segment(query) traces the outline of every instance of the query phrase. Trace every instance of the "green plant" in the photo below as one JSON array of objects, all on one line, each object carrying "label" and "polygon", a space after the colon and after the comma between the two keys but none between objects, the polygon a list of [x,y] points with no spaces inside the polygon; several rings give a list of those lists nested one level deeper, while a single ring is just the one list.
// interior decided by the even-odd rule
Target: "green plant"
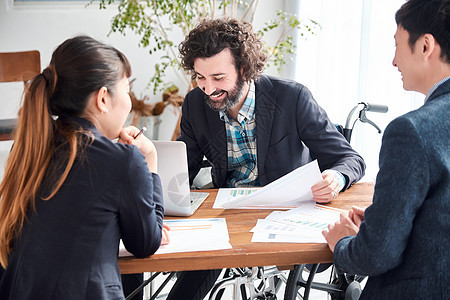
[{"label": "green plant", "polygon": [[[155,64],[155,72],[149,83],[153,88],[153,92],[166,88],[171,83],[165,83],[163,79],[165,69],[173,66],[188,85],[191,86],[190,76],[182,71],[179,60],[177,47],[181,40],[176,42],[171,39],[172,33],[177,33],[184,36],[196,25],[198,19],[204,17],[214,18],[219,17],[229,17],[241,19],[253,23],[259,0],[253,0],[249,3],[245,1],[233,0],[100,0],[99,5],[101,10],[118,1],[118,12],[113,18],[111,24],[111,32],[119,32],[125,36],[127,28],[140,36],[139,46],[147,48],[150,55],[162,52],[159,63]],[[264,35],[276,29],[280,36],[274,44],[264,43],[271,56],[269,63],[274,65],[280,72],[287,59],[295,54],[292,32],[298,28],[300,36],[306,37],[307,34],[314,34],[321,26],[313,20],[299,20],[295,15],[282,11],[276,11],[277,18],[265,23],[263,27],[255,30],[262,36],[264,42]],[[238,18],[238,12],[241,12],[242,16]]]}]

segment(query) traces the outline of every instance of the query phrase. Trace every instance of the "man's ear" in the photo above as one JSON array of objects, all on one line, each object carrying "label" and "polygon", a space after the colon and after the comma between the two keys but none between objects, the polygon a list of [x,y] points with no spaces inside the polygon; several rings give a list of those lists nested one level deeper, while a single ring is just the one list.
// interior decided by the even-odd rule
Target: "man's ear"
[{"label": "man's ear", "polygon": [[432,35],[428,33],[423,36],[422,49],[422,53],[427,57],[431,56],[435,51],[436,49],[436,41],[433,35]]},{"label": "man's ear", "polygon": [[244,75],[243,77],[245,71],[245,67],[241,67],[240,71],[239,71],[241,76],[244,80],[248,80],[245,78],[244,79]]},{"label": "man's ear", "polygon": [[103,87],[99,89],[96,95],[95,100],[96,108],[102,113],[108,113],[107,105],[108,97],[108,91],[106,87]]}]

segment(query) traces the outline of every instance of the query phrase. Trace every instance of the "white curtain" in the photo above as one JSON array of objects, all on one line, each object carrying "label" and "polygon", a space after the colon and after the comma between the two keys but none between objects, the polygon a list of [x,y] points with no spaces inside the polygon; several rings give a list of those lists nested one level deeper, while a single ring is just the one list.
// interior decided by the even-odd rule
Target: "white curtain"
[{"label": "white curtain", "polygon": [[[299,40],[296,64],[295,79],[309,88],[318,102],[327,112],[333,122],[344,125],[350,110],[360,102],[388,105],[389,111],[385,114],[367,112],[367,117],[383,130],[392,119],[422,105],[424,96],[414,92],[403,91],[400,73],[392,65],[395,48],[394,35],[396,30],[395,13],[405,1],[397,0],[301,0],[298,6],[300,19],[309,18],[321,23],[322,31],[306,40]],[[355,126],[351,141],[352,146],[365,158],[367,166],[365,181],[373,181],[378,171],[378,154],[380,149],[382,134],[378,134],[376,129],[370,125],[358,121]],[[286,0],[295,2],[299,0]]]}]

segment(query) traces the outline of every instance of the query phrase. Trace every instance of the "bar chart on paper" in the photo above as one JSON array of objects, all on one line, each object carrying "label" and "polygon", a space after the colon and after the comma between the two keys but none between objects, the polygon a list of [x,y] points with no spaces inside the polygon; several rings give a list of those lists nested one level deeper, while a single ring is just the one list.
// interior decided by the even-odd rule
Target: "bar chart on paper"
[{"label": "bar chart on paper", "polygon": [[293,225],[301,226],[305,226],[310,228],[313,229],[319,230],[323,230],[327,229],[328,222],[317,222],[309,220],[299,220],[297,221],[292,221]]},{"label": "bar chart on paper", "polygon": [[303,203],[297,208],[287,211],[275,211],[270,214],[264,219],[258,219],[256,226],[250,231],[253,232],[252,242],[286,242],[293,243],[317,242],[321,243],[326,242],[321,232],[327,228],[329,224],[339,220],[339,214],[345,211],[317,204],[313,202],[307,203]]},{"label": "bar chart on paper", "polygon": [[[225,218],[211,218],[209,219],[176,219],[164,220],[164,223],[170,227],[170,243],[165,245],[161,245],[155,254],[159,254],[198,251],[211,251],[215,250],[228,249],[233,248],[229,242],[229,238],[227,226]],[[122,240],[119,246],[119,256],[130,256],[131,254],[126,250]]]},{"label": "bar chart on paper", "polygon": [[239,189],[231,189],[230,191],[230,195],[228,195],[232,198],[240,197],[241,196],[248,195],[255,191],[257,189],[248,189],[240,188],[242,189],[237,188]]},{"label": "bar chart on paper", "polygon": [[216,199],[214,203],[213,208],[223,208],[223,204],[239,198],[245,196],[249,195],[259,190],[261,188],[220,188],[217,194]]},{"label": "bar chart on paper", "polygon": [[268,219],[286,224],[305,227],[309,229],[309,230],[320,231],[327,229],[328,224],[339,220],[339,214],[346,211],[338,209],[331,208],[313,203],[306,203],[295,209],[268,217]]}]

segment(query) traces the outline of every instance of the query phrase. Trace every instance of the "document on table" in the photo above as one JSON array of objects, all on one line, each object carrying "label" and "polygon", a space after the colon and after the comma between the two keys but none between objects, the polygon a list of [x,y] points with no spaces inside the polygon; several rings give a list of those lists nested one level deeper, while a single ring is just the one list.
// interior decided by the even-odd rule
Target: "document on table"
[{"label": "document on table", "polygon": [[6,162],[12,147],[14,141],[13,140],[10,140],[6,141],[0,141],[0,182],[2,181],[4,174],[4,170]]},{"label": "document on table", "polygon": [[252,242],[280,242],[303,243],[322,243],[326,241],[322,235],[322,230],[326,229],[329,223],[333,223],[339,220],[340,214],[347,211],[331,207],[317,204],[312,201],[303,203],[297,208],[282,212],[278,211],[273,212],[263,220],[258,220],[256,226],[250,231],[253,232]]},{"label": "document on table", "polygon": [[[218,191],[213,207],[214,208],[223,208],[223,204],[240,198],[243,196],[245,196],[255,192],[262,188],[220,188]],[[273,206],[269,208],[273,209]]]},{"label": "document on table", "polygon": [[289,208],[296,207],[301,203],[305,201],[312,201],[313,197],[311,187],[322,179],[322,176],[318,166],[317,159],[303,166],[298,168],[264,187],[248,193],[248,194],[237,197],[229,197],[225,202],[223,198],[219,198],[220,189],[217,197],[221,206],[226,209],[236,209],[249,208],[260,209]]},{"label": "document on table", "polygon": [[[170,239],[170,243],[159,248],[155,254],[174,253],[180,252],[205,251],[227,249],[233,248],[229,242],[229,238],[226,221],[224,218],[213,218],[211,219],[173,219],[163,221],[172,229],[169,231]],[[121,240],[120,243],[119,256],[133,256],[125,248]]]}]

